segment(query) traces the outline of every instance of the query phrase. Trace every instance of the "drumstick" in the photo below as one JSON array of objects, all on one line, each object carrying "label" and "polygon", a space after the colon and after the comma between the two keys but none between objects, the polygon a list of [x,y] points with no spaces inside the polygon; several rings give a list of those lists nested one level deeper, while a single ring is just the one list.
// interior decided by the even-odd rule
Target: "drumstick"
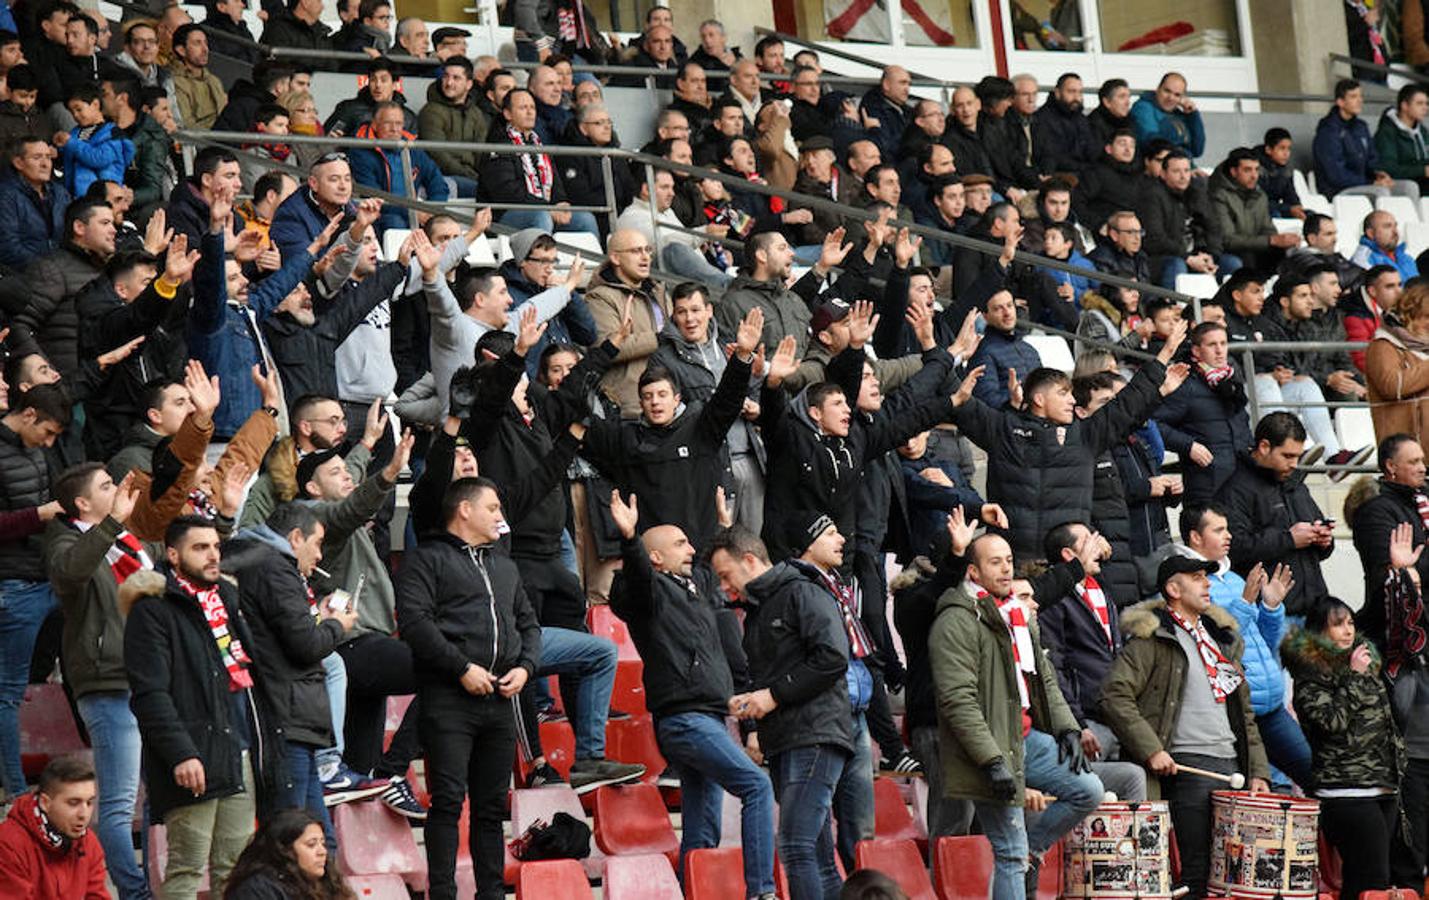
[{"label": "drumstick", "polygon": [[1183,772],[1208,778],[1226,783],[1234,790],[1241,790],[1245,785],[1245,778],[1243,774],[1239,773],[1226,774],[1218,773],[1186,765],[1177,763],[1177,773]]}]

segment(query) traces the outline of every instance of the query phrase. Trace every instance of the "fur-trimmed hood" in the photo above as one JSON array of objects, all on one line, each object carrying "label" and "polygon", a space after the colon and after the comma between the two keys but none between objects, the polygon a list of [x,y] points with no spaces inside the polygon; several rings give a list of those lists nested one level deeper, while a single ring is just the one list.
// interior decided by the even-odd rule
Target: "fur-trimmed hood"
[{"label": "fur-trimmed hood", "polygon": [[1349,656],[1356,647],[1363,646],[1368,648],[1371,658],[1368,674],[1377,675],[1382,667],[1381,656],[1373,644],[1365,639],[1363,635],[1357,634],[1351,649],[1341,649],[1323,635],[1297,626],[1288,631],[1280,646],[1282,661],[1293,677],[1301,680],[1308,675],[1328,675],[1340,671],[1348,671]]},{"label": "fur-trimmed hood", "polygon": [[166,589],[167,579],[163,572],[154,570],[142,570],[132,573],[118,588],[118,608],[121,616],[127,617],[135,604],[143,597],[154,596],[162,596]]},{"label": "fur-trimmed hood", "polygon": [[[1170,635],[1171,620],[1166,612],[1166,602],[1160,599],[1146,601],[1126,609],[1121,613],[1120,622],[1123,633],[1130,638],[1152,638],[1158,630],[1165,628]],[[1215,604],[1211,605],[1203,617],[1209,620],[1220,629],[1231,633],[1239,641],[1239,627],[1237,622],[1229,611]]]}]

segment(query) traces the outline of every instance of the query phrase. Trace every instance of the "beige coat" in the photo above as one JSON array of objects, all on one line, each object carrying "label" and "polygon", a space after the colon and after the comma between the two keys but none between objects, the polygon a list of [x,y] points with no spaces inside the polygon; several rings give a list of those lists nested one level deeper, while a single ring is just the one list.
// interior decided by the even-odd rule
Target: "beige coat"
[{"label": "beige coat", "polygon": [[1405,347],[1384,329],[1380,329],[1366,351],[1365,375],[1376,438],[1382,440],[1392,434],[1403,433],[1414,435],[1422,444],[1429,439],[1429,359]]},{"label": "beige coat", "polygon": [[[592,277],[584,299],[595,322],[599,341],[604,341],[620,328],[627,296],[634,295],[635,299],[631,306],[632,332],[625,340],[612,366],[601,379],[600,386],[609,398],[620,406],[622,417],[633,418],[640,415],[638,383],[650,357],[658,347],[658,333],[664,322],[670,320],[671,308],[661,285],[649,279],[640,288],[631,288],[619,280],[610,264]],[[660,309],[660,320],[658,324],[654,311]]]}]

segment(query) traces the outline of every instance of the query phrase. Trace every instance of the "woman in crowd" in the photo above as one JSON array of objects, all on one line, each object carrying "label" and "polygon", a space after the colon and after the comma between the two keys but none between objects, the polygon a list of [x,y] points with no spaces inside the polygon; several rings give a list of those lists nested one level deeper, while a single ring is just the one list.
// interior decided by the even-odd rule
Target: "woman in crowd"
[{"label": "woman in crowd", "polygon": [[1390,850],[1398,814],[1398,787],[1404,767],[1404,751],[1381,674],[1381,660],[1373,645],[1356,632],[1352,609],[1337,598],[1326,598],[1308,613],[1304,627],[1290,631],[1281,646],[1282,660],[1295,678],[1294,707],[1312,750],[1312,793],[1321,803],[1320,825],[1327,839],[1339,852],[1343,866],[1341,900],[1357,900],[1365,890],[1384,890],[1390,886]]},{"label": "woman in crowd", "polygon": [[1393,312],[1386,312],[1383,321],[1366,350],[1365,369],[1368,394],[1376,435],[1382,437],[1401,432],[1415,435],[1422,445],[1429,437],[1429,419],[1421,405],[1429,398],[1429,284],[1415,282],[1405,289]]},{"label": "woman in crowd", "polygon": [[260,826],[252,841],[239,858],[230,876],[224,896],[226,900],[352,900],[355,896],[336,869],[336,863],[328,855],[321,823],[306,810],[289,809],[278,812]]}]

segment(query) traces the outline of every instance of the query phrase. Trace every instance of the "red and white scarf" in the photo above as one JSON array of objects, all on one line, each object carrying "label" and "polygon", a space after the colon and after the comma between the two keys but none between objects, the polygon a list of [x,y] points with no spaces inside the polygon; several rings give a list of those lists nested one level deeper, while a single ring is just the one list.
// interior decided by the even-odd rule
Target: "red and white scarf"
[{"label": "red and white scarf", "polygon": [[1414,496],[1417,511],[1426,530],[1429,530],[1429,497],[1421,491],[1415,491]]},{"label": "red and white scarf", "polygon": [[[117,584],[121,584],[134,572],[144,570],[152,570],[155,566],[138,539],[125,529],[121,531],[105,555],[105,560],[109,565]],[[94,525],[71,519],[73,526],[83,534],[91,529]]]},{"label": "red and white scarf", "polygon": [[1224,703],[1227,697],[1237,689],[1244,679],[1237,668],[1223,654],[1218,646],[1210,636],[1200,618],[1193,625],[1178,613],[1168,607],[1167,611],[1176,624],[1190,634],[1195,641],[1205,669],[1216,702]]},{"label": "red and white scarf", "polygon": [[858,615],[859,602],[853,586],[845,582],[835,573],[831,574],[820,570],[818,574],[828,590],[833,594],[838,604],[846,633],[849,639],[851,656],[856,659],[863,659],[872,654],[874,648],[873,643]]},{"label": "red and white scarf", "polygon": [[1098,619],[1110,648],[1114,649],[1114,641],[1109,618],[1109,612],[1105,593],[1096,580],[1089,575],[1083,583],[1076,585],[1075,589],[1078,595]]},{"label": "red and white scarf", "polygon": [[1229,365],[1225,365],[1217,367],[1211,367],[1204,364],[1201,364],[1196,367],[1209,387],[1213,388],[1217,387],[1220,383],[1233,374],[1233,367]]},{"label": "red and white scarf", "polygon": [[[550,201],[554,177],[553,165],[550,157],[545,154],[521,154],[521,162],[527,193],[532,196],[537,196]],[[506,131],[508,137],[515,146],[541,146],[542,142],[534,131],[524,135],[508,123]]]},{"label": "red and white scarf", "polygon": [[241,643],[229,630],[228,615],[217,585],[201,588],[181,576],[176,576],[177,583],[190,596],[196,599],[209,626],[229,676],[229,691],[234,692],[253,687],[252,675],[247,669],[252,663]]},{"label": "red and white scarf", "polygon": [[[1036,674],[1036,653],[1032,641],[1025,608],[1013,595],[1003,599],[992,598],[1011,636],[1014,662],[1018,677],[1019,698],[1022,710],[1026,711],[1030,709],[1030,699],[1027,678]],[[980,600],[990,594],[979,586],[976,597]]]}]

